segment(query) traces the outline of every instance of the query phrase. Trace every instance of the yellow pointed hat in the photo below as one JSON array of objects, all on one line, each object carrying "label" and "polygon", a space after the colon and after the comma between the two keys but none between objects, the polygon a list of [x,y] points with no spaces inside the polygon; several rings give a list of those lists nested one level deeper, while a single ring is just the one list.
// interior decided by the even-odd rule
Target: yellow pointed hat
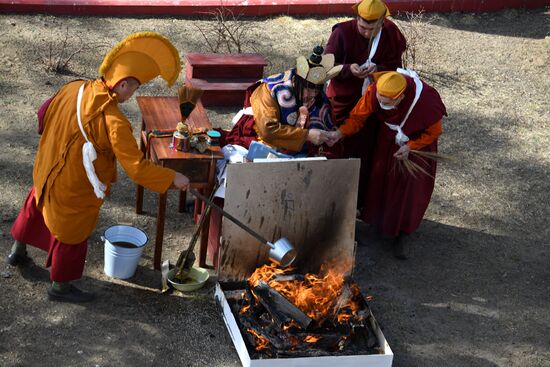
[{"label": "yellow pointed hat", "polygon": [[163,36],[154,32],[138,32],[128,36],[117,45],[107,54],[99,68],[99,72],[102,76],[109,88],[113,88],[117,83],[126,78],[132,77],[138,80],[141,84],[145,84],[160,75],[167,82],[168,86],[172,86],[177,79],[181,70],[180,58],[178,52],[171,42]]},{"label": "yellow pointed hat", "polygon": [[354,13],[367,21],[374,21],[380,19],[380,18],[389,16],[390,14],[389,10],[385,3],[380,0],[363,0],[352,7]]},{"label": "yellow pointed hat", "polygon": [[388,72],[381,72],[373,73],[372,75],[376,83],[376,88],[378,93],[383,96],[393,99],[399,98],[405,90],[407,86],[407,82],[404,76],[400,73],[393,71]]}]

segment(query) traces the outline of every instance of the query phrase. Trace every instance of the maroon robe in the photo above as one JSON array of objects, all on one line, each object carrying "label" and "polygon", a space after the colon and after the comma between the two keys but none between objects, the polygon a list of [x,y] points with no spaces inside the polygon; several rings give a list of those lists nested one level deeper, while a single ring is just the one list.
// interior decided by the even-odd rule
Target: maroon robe
[{"label": "maroon robe", "polygon": [[[45,224],[43,216],[36,206],[35,192],[35,188],[32,186],[21,210],[12,226],[11,234],[14,239],[28,245],[38,248],[47,252],[47,256],[45,264],[46,268],[51,267],[50,274],[50,280],[58,282],[68,282],[82,278],[87,250],[87,239],[78,244],[73,244],[69,245],[62,242],[53,236]],[[54,96],[45,101],[37,112],[38,124],[38,134],[42,134],[45,124],[44,117],[47,109],[52,101]]]},{"label": "maroon robe", "polygon": [[[245,115],[243,114],[239,120],[230,131],[228,131],[221,129],[217,129],[221,134],[220,144],[223,146],[230,144],[239,145],[248,149],[252,141],[257,141],[258,139],[257,134],[254,128],[255,123],[253,115]],[[245,95],[244,106],[243,108],[251,107],[250,98],[253,92],[261,85],[261,81],[258,81],[247,88]]]},{"label": "maroon robe", "polygon": [[[415,177],[406,171],[399,169],[397,159],[392,156],[400,148],[395,142],[396,132],[387,127],[384,122],[396,125],[400,124],[407,113],[415,95],[415,85],[413,79],[406,76],[407,82],[405,97],[396,110],[384,110],[380,107],[376,98],[376,93],[372,94],[372,104],[374,111],[367,123],[373,123],[379,127],[376,139],[376,143],[364,195],[362,218],[365,222],[375,225],[383,235],[396,236],[401,233],[410,234],[418,228],[430,201],[434,186],[436,171],[436,162],[432,160],[419,158],[413,154],[409,154],[409,159],[423,167],[431,176],[418,172]],[[403,127],[403,132],[412,140],[418,138],[425,129],[438,122],[447,115],[445,107],[438,92],[430,86],[423,82],[423,89],[419,99]],[[437,140],[421,150],[432,152],[437,152]]]},{"label": "maroon robe", "polygon": [[[343,69],[337,76],[330,81],[327,91],[327,95],[330,99],[333,112],[333,120],[336,126],[340,126],[345,120],[362,95],[363,79],[356,78],[351,72],[350,65],[356,63],[361,65],[368,59],[370,51],[369,46],[369,40],[363,37],[357,30],[357,20],[353,19],[333,26],[332,32],[325,49],[325,53],[331,53],[335,55],[335,64],[343,64]],[[344,149],[343,156],[348,157],[361,158],[361,166],[358,201],[359,208],[364,199],[363,195],[373,153],[378,126],[374,124],[366,124],[362,131],[343,140]],[[382,26],[382,31],[376,53],[371,61],[377,64],[378,71],[386,71],[395,70],[402,65],[401,57],[406,48],[406,42],[405,38],[396,25],[386,18]]]},{"label": "maroon robe", "polygon": [[87,239],[81,243],[68,245],[61,242],[54,237],[45,225],[43,215],[36,207],[35,192],[34,187],[32,187],[22,208],[12,227],[11,232],[13,238],[24,243],[48,252],[46,260],[45,267],[51,267],[50,276],[50,280],[58,282],[67,282],[79,279],[82,277],[87,250]]},{"label": "maroon robe", "polygon": [[[335,57],[335,64],[343,64],[343,69],[337,76],[330,81],[327,91],[327,95],[331,101],[336,125],[339,126],[347,117],[361,96],[363,80],[354,76],[350,69],[350,65],[356,63],[361,65],[368,59],[370,51],[369,46],[369,40],[363,37],[357,30],[357,20],[355,19],[334,25],[324,53],[332,53]],[[393,71],[402,66],[401,57],[406,48],[406,41],[399,29],[392,21],[385,18],[382,27],[382,31],[376,53],[371,61],[377,64],[378,71]]]}]

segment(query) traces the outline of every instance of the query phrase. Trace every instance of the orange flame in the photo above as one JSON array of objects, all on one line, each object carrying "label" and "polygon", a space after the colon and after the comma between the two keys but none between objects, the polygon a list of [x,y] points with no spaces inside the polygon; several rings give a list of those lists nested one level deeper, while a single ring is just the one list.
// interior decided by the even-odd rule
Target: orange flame
[{"label": "orange flame", "polygon": [[[278,275],[292,273],[295,269],[291,268],[283,269],[279,269],[276,264],[267,264],[255,270],[249,279],[249,284],[253,287],[257,286],[261,280],[265,281],[268,285],[277,291],[310,317],[318,322],[320,322],[329,317],[334,317],[340,322],[345,322],[349,320],[352,313],[356,313],[359,307],[355,302],[351,302],[352,296],[343,304],[337,306],[336,302],[339,298],[342,292],[344,281],[344,274],[341,270],[341,263],[339,268],[322,265],[321,270],[319,275],[313,274],[306,274],[304,280],[280,281],[274,278]],[[354,290],[352,285],[351,290],[354,295],[360,289]]]},{"label": "orange flame", "polygon": [[254,330],[248,327],[247,331],[255,337],[256,346],[255,347],[256,350],[259,351],[263,349],[267,349],[269,343],[267,339],[261,335],[259,334]]},{"label": "orange flame", "polygon": [[311,335],[304,337],[304,341],[308,343],[315,343],[320,340],[320,337],[315,336]]}]

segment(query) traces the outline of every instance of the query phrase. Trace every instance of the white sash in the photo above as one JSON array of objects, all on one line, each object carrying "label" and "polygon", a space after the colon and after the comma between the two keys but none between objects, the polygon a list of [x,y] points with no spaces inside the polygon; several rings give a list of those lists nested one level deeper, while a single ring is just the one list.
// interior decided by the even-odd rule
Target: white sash
[{"label": "white sash", "polygon": [[253,115],[253,112],[251,107],[247,107],[240,110],[232,119],[232,125],[234,126],[240,119],[243,115]]},{"label": "white sash", "polygon": [[[375,54],[377,49],[382,31],[382,26],[379,31],[375,37],[372,44],[368,59],[367,59],[363,65],[360,66],[363,68],[367,68],[372,65],[374,65],[375,64],[371,61]],[[364,80],[362,88],[362,95],[364,95],[366,90],[368,86],[372,81],[369,75]]]},{"label": "white sash", "polygon": [[415,96],[413,101],[407,113],[402,121],[400,125],[396,125],[385,122],[386,125],[392,130],[396,131],[396,135],[395,140],[396,144],[400,146],[404,145],[409,139],[407,135],[405,135],[402,129],[409,116],[417,102],[421,94],[423,87],[423,85],[419,78],[417,73],[414,70],[398,68],[397,71],[402,74],[413,78],[416,87],[415,90]]},{"label": "white sash", "polygon": [[82,150],[83,160],[83,164],[89,181],[92,185],[94,189],[94,192],[97,198],[102,199],[106,196],[105,195],[106,185],[101,182],[98,178],[95,172],[95,169],[93,165],[93,161],[98,157],[92,143],[88,139],[86,134],[83,128],[80,115],[80,109],[85,82],[80,87],[78,94],[77,101],[77,117],[78,123],[80,130],[86,141],[83,145]]}]

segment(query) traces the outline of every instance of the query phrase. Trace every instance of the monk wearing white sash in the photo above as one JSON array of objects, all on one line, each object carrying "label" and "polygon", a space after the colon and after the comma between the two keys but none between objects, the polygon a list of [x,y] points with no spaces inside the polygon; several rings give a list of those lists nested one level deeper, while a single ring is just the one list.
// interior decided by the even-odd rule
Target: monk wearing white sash
[{"label": "monk wearing white sash", "polygon": [[[361,217],[365,222],[374,225],[383,236],[392,238],[394,254],[398,259],[406,259],[408,255],[408,245],[407,236],[418,228],[430,201],[434,187],[436,172],[436,162],[411,153],[412,150],[437,153],[437,141],[442,131],[442,119],[446,114],[446,109],[438,92],[432,87],[420,80],[414,72],[398,69],[399,72],[385,72],[373,74],[374,82],[369,85],[365,94],[359,101],[350,114],[349,118],[334,132],[328,132],[331,140],[328,144],[333,144],[346,136],[351,136],[359,132],[366,125],[371,124],[377,127],[373,157],[367,166],[372,167],[364,174],[368,175],[364,189]],[[424,169],[425,173],[412,174],[405,169],[399,169],[399,160],[408,159]]]},{"label": "monk wearing white sash", "polygon": [[94,299],[94,294],[76,288],[71,282],[81,278],[84,267],[88,238],[96,226],[100,208],[110,192],[111,183],[116,180],[116,162],[118,161],[131,179],[153,191],[164,192],[171,187],[185,190],[189,183],[188,178],[172,170],[158,166],[145,159],[135,140],[130,122],[118,108],[118,104],[127,101],[141,85],[160,75],[170,86],[176,81],[181,70],[179,54],[172,44],[158,33],[142,32],[128,36],[108,53],[99,69],[101,78],[94,80],[79,80],[70,82],[61,88],[54,97],[46,102],[39,111],[39,130],[42,134],[33,168],[33,185],[21,211],[12,228],[12,236],[16,240],[6,262],[11,265],[21,265],[28,261],[26,245],[31,245],[48,252],[46,267],[51,267],[50,277],[52,284],[47,293],[50,300],[74,302],[86,302]]}]

